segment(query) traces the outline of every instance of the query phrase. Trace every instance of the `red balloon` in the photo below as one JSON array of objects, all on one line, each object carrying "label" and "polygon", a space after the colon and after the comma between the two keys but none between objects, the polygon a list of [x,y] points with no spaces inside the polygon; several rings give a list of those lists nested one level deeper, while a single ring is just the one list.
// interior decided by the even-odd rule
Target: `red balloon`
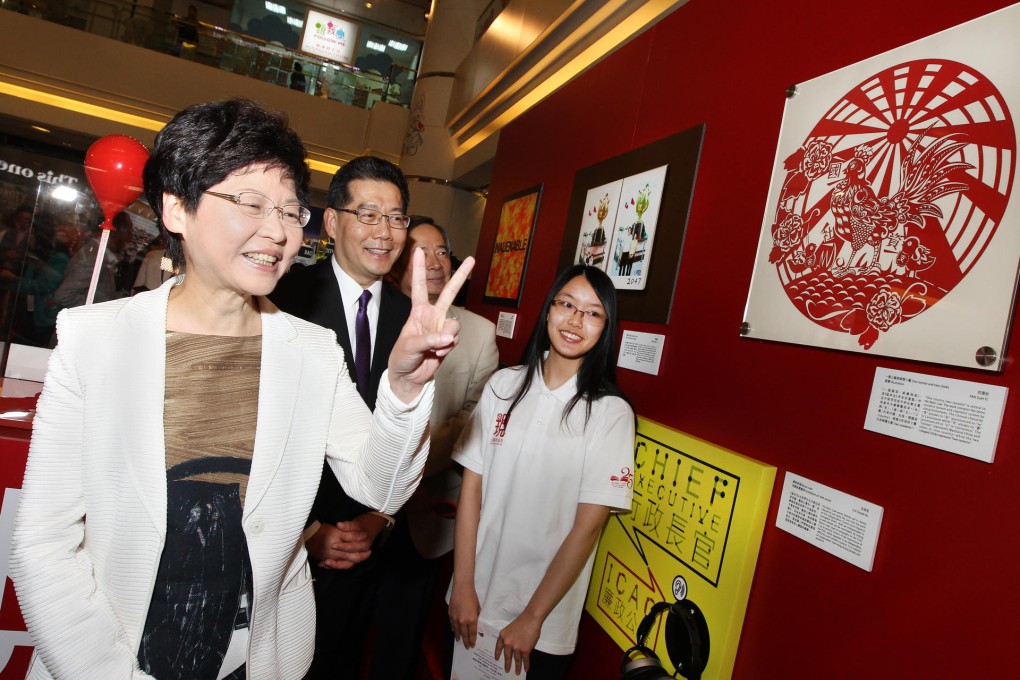
[{"label": "red balloon", "polygon": [[111,135],[101,138],[92,144],[86,155],[85,164],[85,174],[102,208],[105,218],[101,228],[113,230],[112,219],[139,196],[143,189],[142,172],[150,153],[143,144],[134,138],[123,135]]}]

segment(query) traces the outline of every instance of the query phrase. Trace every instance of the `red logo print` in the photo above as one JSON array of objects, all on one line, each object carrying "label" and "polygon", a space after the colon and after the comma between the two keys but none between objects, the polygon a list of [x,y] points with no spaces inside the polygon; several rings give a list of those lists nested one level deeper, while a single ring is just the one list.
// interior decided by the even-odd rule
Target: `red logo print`
[{"label": "red logo print", "polygon": [[501,444],[506,432],[509,421],[509,414],[505,413],[500,413],[496,415],[496,424],[491,439],[491,444]]},{"label": "red logo print", "polygon": [[867,350],[884,334],[933,307],[962,281],[985,252],[1001,220],[1012,189],[1017,142],[1009,110],[1000,92],[984,75],[963,64],[947,60],[925,59],[893,66],[865,80],[837,101],[814,127],[799,149],[785,160],[786,175],[771,230],[773,246],[769,257],[789,299],[805,318],[830,330],[854,335]]},{"label": "red logo print", "polygon": [[612,486],[618,488],[626,487],[627,488],[631,488],[633,481],[633,474],[630,468],[625,467],[621,469],[620,475],[610,475],[610,481]]}]

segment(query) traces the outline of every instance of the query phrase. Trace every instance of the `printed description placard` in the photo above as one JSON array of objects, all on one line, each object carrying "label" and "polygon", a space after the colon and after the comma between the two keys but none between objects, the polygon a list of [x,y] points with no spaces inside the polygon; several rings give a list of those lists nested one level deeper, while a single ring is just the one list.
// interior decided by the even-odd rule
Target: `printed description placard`
[{"label": "printed description placard", "polygon": [[869,572],[872,568],[884,508],[791,473],[787,471],[777,516],[777,527],[798,537],[833,555]]},{"label": "printed description placard", "polygon": [[1007,394],[1005,387],[909,372],[877,368],[865,422],[865,429],[991,463],[994,457]]},{"label": "printed description placard", "polygon": [[496,325],[496,336],[512,339],[513,338],[515,326],[518,314],[500,311]]},{"label": "printed description placard", "polygon": [[625,330],[622,335],[618,363],[619,367],[647,373],[658,376],[665,336],[661,334],[654,334]]}]

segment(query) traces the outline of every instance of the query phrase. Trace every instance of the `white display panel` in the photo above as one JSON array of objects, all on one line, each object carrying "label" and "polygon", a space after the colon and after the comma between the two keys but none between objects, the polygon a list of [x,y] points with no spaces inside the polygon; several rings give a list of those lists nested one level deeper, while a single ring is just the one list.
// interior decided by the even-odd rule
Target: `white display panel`
[{"label": "white display panel", "polygon": [[352,64],[358,36],[359,24],[314,10],[309,10],[305,19],[300,50],[340,63]]}]

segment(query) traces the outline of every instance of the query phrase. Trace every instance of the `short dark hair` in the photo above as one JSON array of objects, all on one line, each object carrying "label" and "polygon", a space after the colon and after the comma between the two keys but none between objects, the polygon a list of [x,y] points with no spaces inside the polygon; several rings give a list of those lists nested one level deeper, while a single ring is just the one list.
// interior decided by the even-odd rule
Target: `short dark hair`
[{"label": "short dark hair", "polygon": [[225,101],[194,105],[177,113],[157,135],[152,153],[145,166],[143,176],[146,197],[155,214],[166,244],[166,252],[178,269],[184,266],[184,255],[179,236],[168,231],[162,221],[163,195],[170,194],[180,199],[188,213],[194,213],[205,191],[234,173],[254,165],[265,165],[269,168],[282,170],[284,178],[293,180],[298,198],[302,205],[308,205],[310,172],[306,162],[306,152],[301,140],[282,113],[267,111],[251,100],[238,98]]},{"label": "short dark hair", "polygon": [[[425,225],[429,225],[437,229],[443,238],[448,253],[452,255],[452,251],[448,234],[443,227],[436,223],[434,219],[428,216],[420,215],[414,215],[410,217],[409,225],[406,231],[408,244],[412,233],[416,228]],[[414,249],[409,247],[404,247],[399,257],[391,270],[391,272],[398,281],[403,275],[409,265]]]},{"label": "short dark hair", "polygon": [[450,251],[451,247],[449,237],[447,231],[430,216],[418,215],[411,215],[407,231],[408,237],[418,227],[422,225],[429,225],[437,229],[443,238],[447,250]]},{"label": "short dark hair", "polygon": [[402,203],[402,212],[406,213],[409,203],[409,191],[406,179],[402,171],[394,164],[382,159],[372,156],[360,156],[347,163],[336,172],[329,186],[327,197],[329,208],[338,209],[344,207],[353,199],[349,187],[351,182],[357,180],[381,181],[394,184],[400,191]]}]

